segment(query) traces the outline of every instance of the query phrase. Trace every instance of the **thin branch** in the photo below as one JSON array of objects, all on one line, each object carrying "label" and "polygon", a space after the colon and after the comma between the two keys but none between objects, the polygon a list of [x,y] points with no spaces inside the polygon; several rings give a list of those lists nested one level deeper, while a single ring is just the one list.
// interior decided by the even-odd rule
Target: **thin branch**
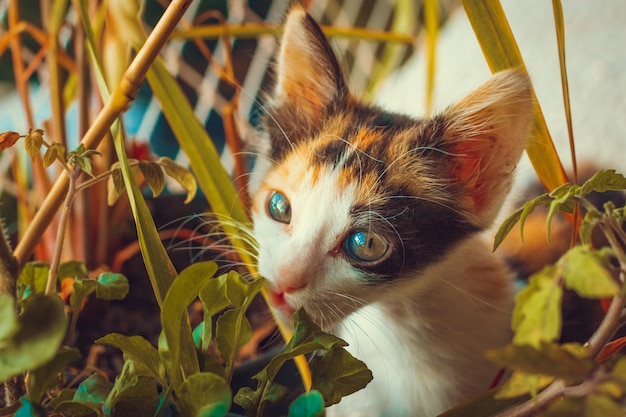
[{"label": "thin branch", "polygon": [[[191,3],[191,0],[173,0],[135,57],[126,71],[121,82],[117,85],[111,96],[86,133],[81,142],[87,149],[94,149],[107,134],[112,124],[134,99],[141,84],[151,64],[156,58],[179,21]],[[14,253],[19,265],[23,265],[32,254],[41,237],[52,221],[55,214],[59,209],[65,196],[69,181],[69,177],[65,173],[55,183],[35,215],[26,232],[18,244]]]},{"label": "thin branch", "polygon": [[81,171],[79,169],[75,169],[73,173],[69,177],[69,186],[62,209],[59,220],[57,238],[55,245],[54,253],[51,261],[46,288],[45,293],[47,295],[55,294],[57,290],[58,272],[62,253],[64,240],[67,230],[67,226],[70,216],[71,208],[76,192],[76,181],[77,177]]}]

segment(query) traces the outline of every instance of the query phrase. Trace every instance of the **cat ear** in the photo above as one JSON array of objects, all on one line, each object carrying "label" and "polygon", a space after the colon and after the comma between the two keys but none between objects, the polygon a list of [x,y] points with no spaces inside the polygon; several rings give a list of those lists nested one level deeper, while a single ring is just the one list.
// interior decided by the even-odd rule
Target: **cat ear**
[{"label": "cat ear", "polygon": [[518,69],[499,72],[470,94],[446,110],[443,115],[446,122],[445,133],[446,149],[452,156],[449,167],[454,181],[462,185],[464,198],[477,224],[482,227],[488,227],[495,218],[512,185],[514,170],[526,145],[532,125],[532,96],[530,79],[525,71]]},{"label": "cat ear", "polygon": [[331,107],[343,101],[347,97],[348,91],[338,62],[327,39],[314,19],[300,6],[295,6],[290,10],[286,21],[276,65],[276,81],[271,99],[271,108],[280,127],[292,140],[291,134],[297,135],[298,131],[307,130],[318,125]]}]

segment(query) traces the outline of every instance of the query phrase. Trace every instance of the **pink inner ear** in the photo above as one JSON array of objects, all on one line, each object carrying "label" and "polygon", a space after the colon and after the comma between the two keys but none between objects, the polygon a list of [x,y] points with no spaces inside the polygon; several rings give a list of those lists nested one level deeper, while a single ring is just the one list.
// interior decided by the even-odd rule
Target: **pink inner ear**
[{"label": "pink inner ear", "polygon": [[493,139],[489,138],[476,138],[469,141],[459,143],[454,146],[452,153],[456,155],[454,164],[452,168],[452,175],[465,189],[467,193],[465,198],[472,203],[474,213],[479,214],[489,206],[494,195],[500,188],[497,176],[497,168],[488,163],[493,156],[490,153],[489,146]]}]

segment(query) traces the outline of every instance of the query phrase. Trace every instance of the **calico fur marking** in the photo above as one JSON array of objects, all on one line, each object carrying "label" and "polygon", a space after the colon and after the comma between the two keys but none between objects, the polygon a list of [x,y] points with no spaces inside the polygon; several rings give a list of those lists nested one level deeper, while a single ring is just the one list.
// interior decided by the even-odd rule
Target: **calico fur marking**
[{"label": "calico fur marking", "polygon": [[256,170],[260,179],[253,206],[254,233],[259,245],[259,272],[270,281],[270,296],[289,322],[292,312],[302,306],[317,324],[346,338],[353,352],[370,366],[375,376],[370,387],[345,399],[330,411],[345,409],[365,416],[433,415],[487,388],[496,368],[485,360],[484,351],[506,343],[512,302],[512,282],[503,263],[491,253],[478,234],[492,223],[511,185],[513,171],[523,151],[530,128],[532,101],[528,76],[521,70],[503,71],[434,118],[418,119],[389,113],[361,102],[349,93],[331,49],[316,23],[299,6],[290,11],[277,61],[277,75],[264,128],[269,151],[265,156],[267,171]]}]

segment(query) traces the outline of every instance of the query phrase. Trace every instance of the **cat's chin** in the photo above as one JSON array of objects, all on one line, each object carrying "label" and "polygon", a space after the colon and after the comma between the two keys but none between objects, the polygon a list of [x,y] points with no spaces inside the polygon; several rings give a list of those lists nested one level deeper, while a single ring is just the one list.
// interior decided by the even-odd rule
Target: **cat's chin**
[{"label": "cat's chin", "polygon": [[280,292],[269,288],[268,293],[268,297],[271,305],[282,314],[285,318],[292,319],[294,314],[295,314],[296,308],[289,303],[285,296],[285,292]]}]

